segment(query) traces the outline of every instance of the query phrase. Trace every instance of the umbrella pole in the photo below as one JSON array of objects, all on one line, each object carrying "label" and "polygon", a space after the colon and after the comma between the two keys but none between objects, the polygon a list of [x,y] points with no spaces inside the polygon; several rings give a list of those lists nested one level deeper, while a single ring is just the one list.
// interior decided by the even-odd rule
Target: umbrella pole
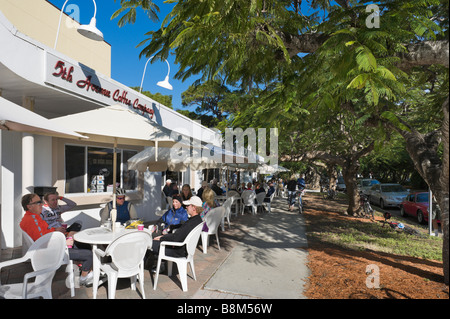
[{"label": "umbrella pole", "polygon": [[117,146],[117,138],[115,138],[113,152],[113,207],[111,211],[112,230],[115,231],[115,223],[117,218],[116,201],[116,182],[117,176],[116,172],[117,166],[117,154],[116,150]]}]

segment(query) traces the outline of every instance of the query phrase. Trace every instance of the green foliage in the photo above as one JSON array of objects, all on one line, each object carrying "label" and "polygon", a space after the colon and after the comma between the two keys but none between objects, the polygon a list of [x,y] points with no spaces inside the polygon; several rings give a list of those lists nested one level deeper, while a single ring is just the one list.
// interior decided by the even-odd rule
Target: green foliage
[{"label": "green foliage", "polygon": [[[349,156],[374,143],[377,157],[373,161],[381,168],[390,161],[389,171],[406,163],[406,152],[399,152],[404,146],[397,143],[386,123],[403,130],[415,129],[424,132],[434,131],[442,125],[441,106],[448,93],[448,68],[440,66],[421,66],[406,70],[398,68],[403,55],[407,53],[407,46],[427,40],[448,39],[448,0],[384,0],[376,2],[380,9],[380,28],[370,28],[366,26],[368,0],[337,1],[319,0],[302,1],[288,0],[178,0],[165,1],[174,5],[172,12],[163,20],[161,29],[147,33],[147,39],[141,42],[143,49],[140,56],[156,55],[165,58],[172,50],[176,55],[176,63],[181,67],[175,77],[184,80],[193,75],[201,75],[200,85],[185,92],[186,104],[197,103],[199,113],[217,110],[216,116],[226,114],[217,125],[222,128],[231,125],[235,127],[275,127],[280,129],[279,146],[280,154],[292,154],[318,150],[334,154]],[[312,36],[321,34],[321,44],[318,49],[308,49],[308,54],[291,54],[298,35]],[[133,1],[134,4],[148,5],[147,1]],[[413,169],[410,161],[405,167]]]},{"label": "green foliage", "polygon": [[[148,91],[142,91],[141,93],[162,104],[167,107],[172,109],[172,95],[164,95],[158,92],[159,93],[154,94]],[[130,87],[135,90],[139,92],[140,87]]]},{"label": "green foliage", "polygon": [[111,20],[116,18],[123,14],[121,18],[120,18],[118,22],[119,28],[129,23],[133,24],[136,20],[136,12],[137,8],[141,8],[145,11],[151,21],[155,22],[158,21],[158,13],[160,12],[159,7],[150,0],[120,0],[121,8],[119,9],[112,15]]}]

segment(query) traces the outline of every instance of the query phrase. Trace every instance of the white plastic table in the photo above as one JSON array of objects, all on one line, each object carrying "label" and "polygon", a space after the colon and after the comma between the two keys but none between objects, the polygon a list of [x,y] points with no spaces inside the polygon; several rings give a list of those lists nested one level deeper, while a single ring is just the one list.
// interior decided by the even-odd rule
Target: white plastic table
[{"label": "white plastic table", "polygon": [[[92,245],[93,254],[95,254],[95,250],[97,249],[97,245],[108,245],[114,241],[118,237],[127,233],[140,231],[136,229],[128,229],[122,228],[118,229],[114,232],[104,227],[97,227],[80,231],[74,235],[74,240],[80,242]],[[93,285],[96,285],[97,287],[106,281],[106,277],[103,281],[98,280],[100,273],[100,260],[93,255],[93,269],[94,280]],[[145,228],[144,227],[144,231],[151,235],[151,231]],[[93,299],[96,299],[96,294],[94,289]],[[148,248],[151,249],[151,246]]]}]

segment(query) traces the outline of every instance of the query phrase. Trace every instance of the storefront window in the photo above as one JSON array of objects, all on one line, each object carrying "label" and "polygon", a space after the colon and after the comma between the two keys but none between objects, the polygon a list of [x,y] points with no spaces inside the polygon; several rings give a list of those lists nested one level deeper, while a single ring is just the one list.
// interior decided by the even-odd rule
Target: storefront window
[{"label": "storefront window", "polygon": [[85,173],[86,169],[85,166],[86,148],[77,146],[66,146],[65,151],[65,170],[66,180],[65,189],[65,193],[79,193],[85,191],[84,187],[85,183]]},{"label": "storefront window", "polygon": [[[113,188],[113,149],[111,148],[72,146],[66,145],[66,193],[95,193],[112,192]],[[116,174],[117,187],[122,187],[128,190],[134,190],[137,186],[136,171],[128,171],[127,166],[127,160],[131,157],[138,153],[135,151],[116,149],[117,155],[117,167]]]}]

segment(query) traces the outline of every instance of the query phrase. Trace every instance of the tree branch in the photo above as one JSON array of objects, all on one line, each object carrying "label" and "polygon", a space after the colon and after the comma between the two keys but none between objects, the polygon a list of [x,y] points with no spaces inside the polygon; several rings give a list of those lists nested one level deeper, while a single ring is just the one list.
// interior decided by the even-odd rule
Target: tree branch
[{"label": "tree branch", "polygon": [[[401,61],[397,66],[401,69],[408,69],[415,66],[421,66],[437,64],[449,67],[449,44],[448,40],[444,40],[440,41],[426,41],[415,44],[406,45],[407,52],[397,54]],[[327,35],[318,33],[314,33],[295,35],[280,32],[279,35],[288,51],[291,58],[300,53],[313,53],[330,37]]]}]

